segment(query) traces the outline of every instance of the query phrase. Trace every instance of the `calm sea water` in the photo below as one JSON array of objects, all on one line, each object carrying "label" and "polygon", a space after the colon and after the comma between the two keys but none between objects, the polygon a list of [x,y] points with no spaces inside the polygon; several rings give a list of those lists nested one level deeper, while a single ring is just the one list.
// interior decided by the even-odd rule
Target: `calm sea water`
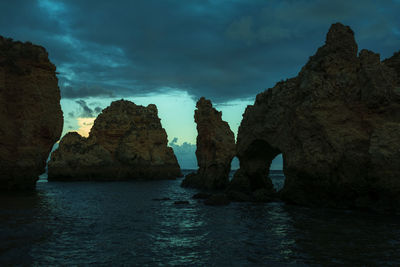
[{"label": "calm sea water", "polygon": [[[112,266],[127,265],[152,266],[156,265],[209,266],[316,265],[400,265],[400,217],[344,210],[313,209],[288,205],[278,202],[265,204],[235,203],[222,207],[206,206],[190,197],[197,191],[180,187],[181,178],[175,181],[135,182],[87,182],[69,183],[55,182],[49,183],[42,181],[38,182],[37,193],[30,196],[0,196],[0,265],[52,265],[103,265]],[[282,186],[284,177],[281,172],[274,172],[271,177],[278,187]],[[176,200],[190,200],[189,205],[174,205]],[[154,201],[153,198],[171,198],[166,201]]]}]

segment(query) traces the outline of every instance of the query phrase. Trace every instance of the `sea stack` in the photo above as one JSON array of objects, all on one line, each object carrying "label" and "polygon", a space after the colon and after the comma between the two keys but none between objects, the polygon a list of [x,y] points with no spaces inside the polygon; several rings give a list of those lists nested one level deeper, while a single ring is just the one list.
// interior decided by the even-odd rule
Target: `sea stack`
[{"label": "sea stack", "polygon": [[121,100],[113,102],[97,117],[87,139],[75,132],[71,132],[65,135],[60,142],[58,149],[52,153],[48,168],[48,181],[69,181],[102,180],[107,181],[140,179],[144,180],[161,179],[173,179],[181,175],[180,168],[172,149],[167,146],[167,135],[161,124],[156,106],[151,104],[146,107],[138,105],[126,100]]},{"label": "sea stack", "polygon": [[235,155],[235,140],[234,135],[227,122],[223,121],[221,117],[222,113],[213,108],[211,101],[202,97],[196,104],[197,109],[194,116],[197,127],[198,134],[196,143],[197,147],[196,154],[199,168],[197,172],[187,175],[183,181],[181,186],[210,190],[223,189],[229,184],[229,174],[232,160]]},{"label": "sea stack", "polygon": [[63,125],[63,115],[60,104],[60,92],[56,75],[56,68],[49,60],[45,48],[29,43],[16,42],[11,39],[0,37],[0,166],[0,191],[23,190],[33,190],[39,175],[45,172],[46,161],[54,144],[60,137]]},{"label": "sea stack", "polygon": [[399,53],[384,61],[380,61],[380,55],[364,49],[359,54],[353,31],[347,26],[338,23],[332,25],[327,35],[325,43],[301,70],[297,77],[278,83],[273,87],[257,95],[254,105],[247,107],[238,134],[237,151],[240,162],[240,168],[229,187],[230,191],[251,194],[261,189],[273,195],[274,191],[268,175],[270,163],[276,155],[283,153],[283,169],[286,179],[281,195],[285,201],[304,205],[382,209],[398,209],[400,202],[400,64]]}]

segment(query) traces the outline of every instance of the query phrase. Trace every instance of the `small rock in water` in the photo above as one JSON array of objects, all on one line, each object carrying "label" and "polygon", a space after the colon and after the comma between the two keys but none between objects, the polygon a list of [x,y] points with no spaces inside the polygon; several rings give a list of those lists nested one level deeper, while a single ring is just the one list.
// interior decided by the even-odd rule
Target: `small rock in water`
[{"label": "small rock in water", "polygon": [[252,197],[245,193],[236,191],[228,191],[227,194],[228,192],[229,199],[235,202],[250,202]]},{"label": "small rock in water", "polygon": [[254,192],[253,193],[253,201],[258,202],[269,202],[273,200],[274,196],[274,194],[270,194],[272,193],[265,189],[259,189]]},{"label": "small rock in water", "polygon": [[190,202],[188,201],[176,201],[173,203],[177,205],[186,204],[190,204]]},{"label": "small rock in water", "polygon": [[172,200],[170,198],[166,197],[164,198],[154,198],[151,200],[156,201],[163,201]]},{"label": "small rock in water", "polygon": [[230,201],[226,194],[215,194],[213,195],[212,195],[207,199],[204,202],[205,205],[215,206],[219,206],[226,205],[230,204]]},{"label": "small rock in water", "polygon": [[192,196],[193,199],[206,199],[212,196],[213,195],[209,193],[205,193],[199,192],[201,193],[198,193]]}]

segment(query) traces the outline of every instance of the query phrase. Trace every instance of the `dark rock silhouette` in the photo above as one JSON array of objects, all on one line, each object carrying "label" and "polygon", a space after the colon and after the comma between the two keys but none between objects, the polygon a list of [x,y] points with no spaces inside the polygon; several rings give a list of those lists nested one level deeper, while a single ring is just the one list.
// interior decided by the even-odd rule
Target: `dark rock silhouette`
[{"label": "dark rock silhouette", "polygon": [[33,190],[39,175],[45,172],[46,161],[54,143],[60,138],[63,125],[63,115],[60,104],[60,92],[56,75],[56,68],[49,60],[45,48],[29,43],[15,42],[0,36],[0,143],[0,190]]},{"label": "dark rock silhouette", "polygon": [[230,202],[230,198],[227,195],[223,194],[219,193],[221,194],[214,194],[212,195],[204,201],[204,204],[210,206],[220,206],[229,205],[231,201]]},{"label": "dark rock silhouette", "polygon": [[181,200],[183,201],[174,201],[174,204],[177,205],[183,205],[190,204],[190,202],[189,201],[185,201]]},{"label": "dark rock silhouette", "polygon": [[199,168],[197,173],[193,173],[186,176],[182,183],[182,186],[187,187],[192,187],[202,189],[222,189],[226,187],[229,182],[229,174],[231,162],[235,154],[235,140],[233,132],[230,129],[228,123],[222,120],[222,113],[213,108],[211,101],[202,97],[196,104],[197,109],[194,116],[197,127],[198,134],[196,143],[197,145],[196,155]]},{"label": "dark rock silhouette", "polygon": [[154,198],[151,200],[156,201],[166,201],[171,200],[171,198],[165,197],[163,198]]},{"label": "dark rock silhouette", "polygon": [[200,192],[195,194],[191,197],[194,199],[206,199],[210,197],[211,197],[212,194],[210,193],[206,193]]},{"label": "dark rock silhouette", "polygon": [[340,207],[375,208],[395,209],[399,207],[400,193],[400,58],[399,53],[381,63],[379,54],[363,49],[358,56],[353,31],[348,27],[338,23],[331,26],[326,38],[326,42],[301,70],[297,77],[280,82],[266,91],[257,95],[254,105],[247,107],[238,133],[237,150],[241,165],[229,187],[229,194],[241,198],[245,195],[262,199],[266,199],[274,194],[274,189],[268,175],[270,164],[274,157],[282,152],[284,164],[283,170],[286,178],[281,195],[285,201],[297,204]]},{"label": "dark rock silhouette", "polygon": [[182,175],[172,148],[167,146],[167,134],[161,125],[156,106],[152,104],[145,107],[137,105],[129,101],[120,100],[112,102],[110,106],[102,111],[95,121],[88,138],[84,138],[75,132],[70,132],[63,137],[57,150],[53,152],[48,167],[48,180],[64,180],[68,181],[79,180],[118,180],[141,179],[172,179]]}]

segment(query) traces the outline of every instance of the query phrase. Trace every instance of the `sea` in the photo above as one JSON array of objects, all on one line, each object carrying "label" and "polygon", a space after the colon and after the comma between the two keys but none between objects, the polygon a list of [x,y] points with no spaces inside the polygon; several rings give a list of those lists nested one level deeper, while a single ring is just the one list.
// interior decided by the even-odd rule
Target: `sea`
[{"label": "sea", "polygon": [[[0,195],[0,266],[212,266],[400,266],[400,217],[396,215],[385,215],[362,211],[311,208],[289,205],[281,202],[261,203],[232,203],[227,206],[205,206],[201,200],[191,199],[197,190],[180,187],[182,177],[175,180],[116,182],[48,182],[45,177],[38,181],[36,193],[29,195]],[[284,176],[281,171],[271,171],[270,176],[277,190],[283,186]],[[188,201],[188,204],[174,204],[176,201]]]}]

